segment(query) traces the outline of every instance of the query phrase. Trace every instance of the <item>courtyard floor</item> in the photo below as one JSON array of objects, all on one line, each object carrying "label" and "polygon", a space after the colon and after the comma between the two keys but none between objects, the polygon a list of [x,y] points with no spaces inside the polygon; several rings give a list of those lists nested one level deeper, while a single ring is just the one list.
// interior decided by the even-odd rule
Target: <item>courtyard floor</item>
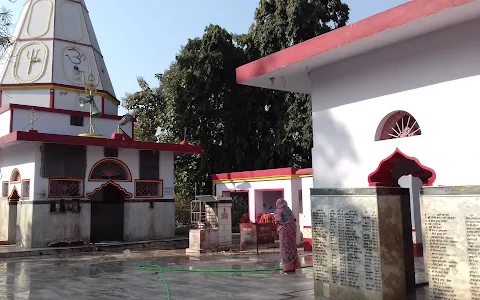
[{"label": "courtyard floor", "polygon": [[[150,250],[148,251],[126,251],[122,253],[116,253],[71,255],[62,257],[35,257],[0,261],[0,299],[17,300],[55,300],[59,299],[80,300],[96,299],[101,300],[126,299],[153,300],[169,299],[159,271],[139,270],[138,265],[153,264],[168,268],[246,270],[270,268],[278,267],[278,254],[270,250],[259,255],[251,253],[228,253],[206,254],[198,258],[184,256],[184,250]],[[310,300],[315,299],[313,291],[313,269],[301,269],[294,275],[286,275],[279,271],[258,273],[188,273],[164,272],[172,300],[251,299],[265,300],[296,299]],[[302,255],[303,265],[311,265],[311,255]],[[424,291],[418,290],[425,296],[415,298],[419,300],[427,299]],[[418,272],[422,272],[419,264]]]}]

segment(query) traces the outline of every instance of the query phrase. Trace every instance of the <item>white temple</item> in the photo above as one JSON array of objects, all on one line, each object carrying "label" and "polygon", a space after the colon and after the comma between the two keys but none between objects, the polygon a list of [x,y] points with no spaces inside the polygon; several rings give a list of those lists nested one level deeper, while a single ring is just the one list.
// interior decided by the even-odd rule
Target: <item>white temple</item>
[{"label": "white temple", "polygon": [[201,147],[187,144],[167,144],[135,141],[133,131],[135,118],[117,116],[119,102],[116,97],[84,0],[27,0],[14,32],[15,42],[1,59],[0,72],[0,179],[1,183],[0,214],[0,243],[16,244],[25,247],[43,247],[65,242],[133,241],[174,237],[174,224],[173,161],[175,152],[202,153]]}]

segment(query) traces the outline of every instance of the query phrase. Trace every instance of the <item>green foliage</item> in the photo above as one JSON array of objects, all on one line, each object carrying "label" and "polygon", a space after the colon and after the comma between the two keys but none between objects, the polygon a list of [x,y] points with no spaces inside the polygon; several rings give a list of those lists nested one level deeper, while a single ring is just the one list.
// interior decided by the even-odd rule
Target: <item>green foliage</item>
[{"label": "green foliage", "polygon": [[[201,38],[190,39],[180,51],[168,70],[155,76],[160,82],[160,88],[152,89],[139,77],[140,91],[124,98],[124,106],[135,113],[139,121],[135,135],[145,140],[179,143],[184,137],[185,129],[188,142],[203,146],[204,155],[176,155],[175,188],[177,209],[185,210],[195,194],[212,194],[211,175],[217,173],[281,167],[310,167],[312,141],[311,98],[307,95],[303,95],[248,87],[236,84],[235,69],[248,62],[283,49],[345,25],[348,19],[349,7],[339,0],[261,0],[254,16],[254,21],[247,34],[234,35],[217,25],[209,25]],[[157,134],[156,127],[163,129]]]},{"label": "green foliage", "polygon": [[134,114],[137,118],[135,130],[136,138],[145,141],[156,141],[156,133],[160,124],[159,119],[159,113],[163,110],[162,105],[163,103],[162,98],[162,94],[159,89],[160,88],[151,89],[144,79],[141,77],[136,77],[141,90],[133,94],[127,94],[123,101],[123,106]]},{"label": "green foliage", "polygon": [[[6,7],[1,5],[0,10],[0,55],[2,55],[6,47],[10,45],[12,41],[11,37],[10,32],[12,26],[11,19],[12,15],[10,10]],[[16,2],[16,0],[7,0],[12,3]]]}]

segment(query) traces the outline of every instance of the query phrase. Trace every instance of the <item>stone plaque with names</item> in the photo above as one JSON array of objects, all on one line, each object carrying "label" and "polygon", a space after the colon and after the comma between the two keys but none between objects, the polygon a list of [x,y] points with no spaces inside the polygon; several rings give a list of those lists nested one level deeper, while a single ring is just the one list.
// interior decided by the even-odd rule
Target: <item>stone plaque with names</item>
[{"label": "stone plaque with names", "polygon": [[[424,229],[426,251],[425,255],[427,262],[429,285],[429,292],[431,299],[438,299],[461,300],[465,299],[480,300],[480,195],[471,192],[474,187],[438,187],[433,188],[425,188],[421,199],[422,225]],[[476,187],[477,192],[480,192],[480,188]]]},{"label": "stone plaque with names", "polygon": [[312,189],[312,232],[314,265],[315,293],[328,299],[396,300],[405,299],[406,295],[405,280],[405,272],[403,262],[403,235],[400,196],[395,194],[404,189],[387,189],[387,195],[377,195],[378,190],[374,188],[364,189]]}]

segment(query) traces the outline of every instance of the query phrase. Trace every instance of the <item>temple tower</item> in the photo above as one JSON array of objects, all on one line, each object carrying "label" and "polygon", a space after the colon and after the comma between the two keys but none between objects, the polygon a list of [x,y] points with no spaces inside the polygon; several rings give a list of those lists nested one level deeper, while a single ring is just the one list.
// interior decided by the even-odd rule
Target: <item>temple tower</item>
[{"label": "temple tower", "polygon": [[1,105],[5,105],[11,103],[61,109],[87,111],[88,107],[79,107],[77,99],[84,90],[84,80],[88,79],[88,75],[92,74],[96,84],[95,102],[103,113],[116,115],[119,102],[116,98],[110,78],[84,0],[26,0],[22,12],[13,34],[14,44],[7,50],[6,54],[0,63],[0,83],[2,92]]}]

